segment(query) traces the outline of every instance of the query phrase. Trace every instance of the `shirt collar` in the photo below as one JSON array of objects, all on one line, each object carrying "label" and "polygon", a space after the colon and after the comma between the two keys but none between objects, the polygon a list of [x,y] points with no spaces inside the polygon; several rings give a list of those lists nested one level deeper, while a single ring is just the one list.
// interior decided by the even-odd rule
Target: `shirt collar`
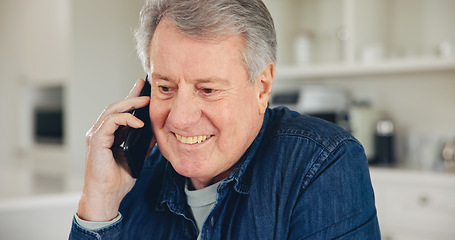
[{"label": "shirt collar", "polygon": [[157,210],[164,210],[166,204],[172,212],[182,213],[184,211],[184,207],[186,203],[186,198],[182,196],[184,196],[184,189],[186,178],[180,175],[175,171],[170,163],[166,159],[166,165],[164,169],[163,179],[162,184],[160,196],[157,203]]}]

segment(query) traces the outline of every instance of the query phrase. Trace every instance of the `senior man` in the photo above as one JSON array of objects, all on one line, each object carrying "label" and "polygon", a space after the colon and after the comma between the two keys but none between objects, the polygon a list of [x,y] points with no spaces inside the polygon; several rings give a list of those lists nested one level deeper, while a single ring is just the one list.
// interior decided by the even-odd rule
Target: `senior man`
[{"label": "senior man", "polygon": [[[138,97],[145,81],[138,81],[127,98],[107,107],[87,135],[87,153],[84,188],[77,213],[74,218],[70,239],[323,239],[379,239],[380,235],[366,158],[360,144],[344,130],[328,122],[293,112],[285,108],[269,109],[267,105],[272,86],[276,56],[276,40],[273,21],[265,5],[259,0],[153,0],[142,8],[140,25],[136,32],[139,55],[149,76],[152,96]],[[153,147],[139,178],[133,179],[121,159],[115,159],[112,150],[122,139],[116,133],[121,126],[140,128],[144,123],[129,113],[131,109],[143,107],[150,103],[149,113],[155,137],[152,142]]]}]

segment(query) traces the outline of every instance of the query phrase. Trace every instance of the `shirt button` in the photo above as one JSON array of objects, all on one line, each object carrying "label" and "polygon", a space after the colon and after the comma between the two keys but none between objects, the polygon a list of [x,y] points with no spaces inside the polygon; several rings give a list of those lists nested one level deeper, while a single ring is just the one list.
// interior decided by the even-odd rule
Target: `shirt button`
[{"label": "shirt button", "polygon": [[211,227],[214,227],[215,221],[214,217],[212,216],[210,219],[210,221]]}]

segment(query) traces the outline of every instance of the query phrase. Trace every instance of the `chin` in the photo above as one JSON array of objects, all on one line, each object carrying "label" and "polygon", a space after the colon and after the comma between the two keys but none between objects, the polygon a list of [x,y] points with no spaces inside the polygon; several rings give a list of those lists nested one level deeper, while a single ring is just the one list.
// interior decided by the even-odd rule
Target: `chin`
[{"label": "chin", "polygon": [[176,172],[183,176],[191,178],[199,178],[203,176],[206,176],[210,175],[205,167],[200,161],[194,160],[190,160],[186,157],[185,160],[180,160],[174,161],[170,160],[171,165],[172,165]]}]

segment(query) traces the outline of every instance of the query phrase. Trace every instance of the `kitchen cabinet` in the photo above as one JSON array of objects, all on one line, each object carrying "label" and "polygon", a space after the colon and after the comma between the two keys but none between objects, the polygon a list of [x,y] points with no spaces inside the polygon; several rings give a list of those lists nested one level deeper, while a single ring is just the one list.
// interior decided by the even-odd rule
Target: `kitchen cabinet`
[{"label": "kitchen cabinet", "polygon": [[389,240],[422,239],[435,239],[444,240],[455,239],[455,205],[453,201],[455,198],[455,174],[408,170],[391,169],[371,168],[371,175],[372,182],[375,192],[379,223],[383,239]]},{"label": "kitchen cabinet", "polygon": [[[277,79],[296,79],[300,80],[338,77],[435,71],[455,70],[455,28],[450,27],[450,22],[455,21],[455,17],[452,13],[455,8],[455,1],[449,0],[289,0],[281,1],[265,0],[266,4],[269,8],[275,20],[279,45],[278,50]],[[307,54],[303,58],[308,60],[304,63],[297,63],[298,54]],[[304,37],[304,44],[308,44],[307,48],[300,48],[298,42]],[[298,49],[310,49],[305,53],[299,52]]]}]

